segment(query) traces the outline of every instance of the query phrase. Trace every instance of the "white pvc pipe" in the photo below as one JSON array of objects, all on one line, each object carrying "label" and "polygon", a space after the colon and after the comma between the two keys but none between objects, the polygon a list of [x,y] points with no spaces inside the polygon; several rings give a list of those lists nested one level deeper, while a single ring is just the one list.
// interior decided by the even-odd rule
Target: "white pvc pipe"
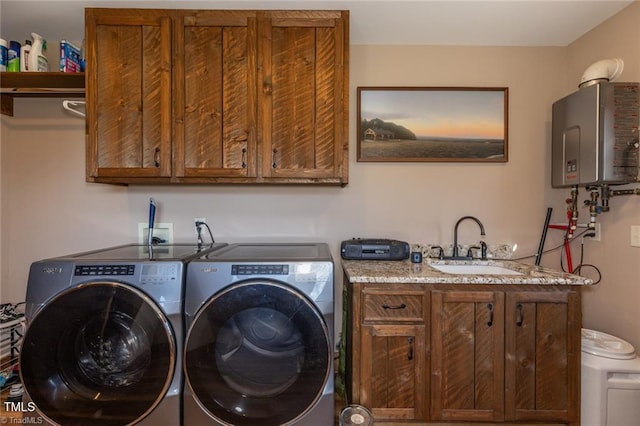
[{"label": "white pvc pipe", "polygon": [[599,80],[614,81],[622,72],[624,68],[624,63],[622,59],[618,58],[611,58],[598,61],[590,65],[583,74],[579,86],[579,88]]}]

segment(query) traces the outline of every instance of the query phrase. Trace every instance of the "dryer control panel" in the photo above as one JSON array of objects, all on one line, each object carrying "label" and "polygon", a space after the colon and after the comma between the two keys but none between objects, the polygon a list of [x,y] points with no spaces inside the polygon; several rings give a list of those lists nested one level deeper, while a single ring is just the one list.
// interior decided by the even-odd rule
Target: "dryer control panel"
[{"label": "dryer control panel", "polygon": [[233,264],[231,267],[231,271],[232,275],[285,275],[289,274],[289,265],[285,264]]}]

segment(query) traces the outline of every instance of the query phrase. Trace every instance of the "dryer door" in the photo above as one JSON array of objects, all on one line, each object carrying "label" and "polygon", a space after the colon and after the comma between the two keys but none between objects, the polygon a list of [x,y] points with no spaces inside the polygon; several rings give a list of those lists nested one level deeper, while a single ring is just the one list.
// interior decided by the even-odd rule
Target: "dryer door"
[{"label": "dryer door", "polygon": [[332,354],[331,341],[327,325],[318,309],[301,293],[288,285],[266,280],[253,280],[233,284],[211,297],[199,311],[188,332],[185,346],[184,363],[187,382],[197,402],[212,417],[224,424],[260,426],[289,424],[305,414],[321,397],[331,371]]},{"label": "dryer door", "polygon": [[143,293],[129,286],[114,282],[93,282],[69,289],[48,302],[28,325],[21,352],[20,371],[26,392],[42,414],[52,422],[65,425],[94,425],[133,424],[148,415],[165,395],[174,373],[176,358],[174,334],[166,317],[156,304]]}]

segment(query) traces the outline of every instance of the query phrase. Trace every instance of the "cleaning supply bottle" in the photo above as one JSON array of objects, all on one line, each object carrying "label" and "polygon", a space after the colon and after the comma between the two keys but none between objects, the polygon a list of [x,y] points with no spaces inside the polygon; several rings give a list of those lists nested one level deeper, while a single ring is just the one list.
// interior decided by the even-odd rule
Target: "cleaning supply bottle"
[{"label": "cleaning supply bottle", "polygon": [[28,64],[29,71],[43,72],[47,72],[49,69],[48,64],[48,60],[46,56],[46,42],[41,36],[36,33],[32,33],[33,42],[29,56],[29,66]]},{"label": "cleaning supply bottle", "polygon": [[0,71],[4,72],[7,71],[8,59],[8,46],[6,40],[0,38]]},{"label": "cleaning supply bottle", "polygon": [[21,45],[18,41],[11,40],[9,43],[7,72],[20,72],[20,62],[21,58],[20,55]]},{"label": "cleaning supply bottle", "polygon": [[23,72],[28,71],[30,70],[29,65],[29,55],[31,50],[32,44],[31,40],[25,40],[25,43],[21,46],[20,51],[20,56],[21,60],[20,65],[20,71]]}]

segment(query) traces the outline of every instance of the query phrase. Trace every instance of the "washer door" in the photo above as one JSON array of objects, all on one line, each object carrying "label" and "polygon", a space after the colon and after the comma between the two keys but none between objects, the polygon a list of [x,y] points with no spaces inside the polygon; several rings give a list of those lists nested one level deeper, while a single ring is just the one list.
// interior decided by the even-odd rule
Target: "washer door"
[{"label": "washer door", "polygon": [[293,288],[277,282],[252,280],[231,285],[210,298],[196,316],[188,332],[185,346],[184,363],[187,382],[198,404],[212,417],[225,424],[260,426],[289,424],[310,410],[322,395],[330,373],[332,348],[328,328],[321,313],[304,295]]},{"label": "washer door", "polygon": [[95,425],[132,424],[144,418],[164,398],[174,373],[176,359],[174,334],[167,319],[155,303],[143,293],[129,286],[114,282],[93,282],[69,289],[48,302],[28,325],[20,355],[20,371],[26,392],[44,416],[53,422],[65,425]]}]

